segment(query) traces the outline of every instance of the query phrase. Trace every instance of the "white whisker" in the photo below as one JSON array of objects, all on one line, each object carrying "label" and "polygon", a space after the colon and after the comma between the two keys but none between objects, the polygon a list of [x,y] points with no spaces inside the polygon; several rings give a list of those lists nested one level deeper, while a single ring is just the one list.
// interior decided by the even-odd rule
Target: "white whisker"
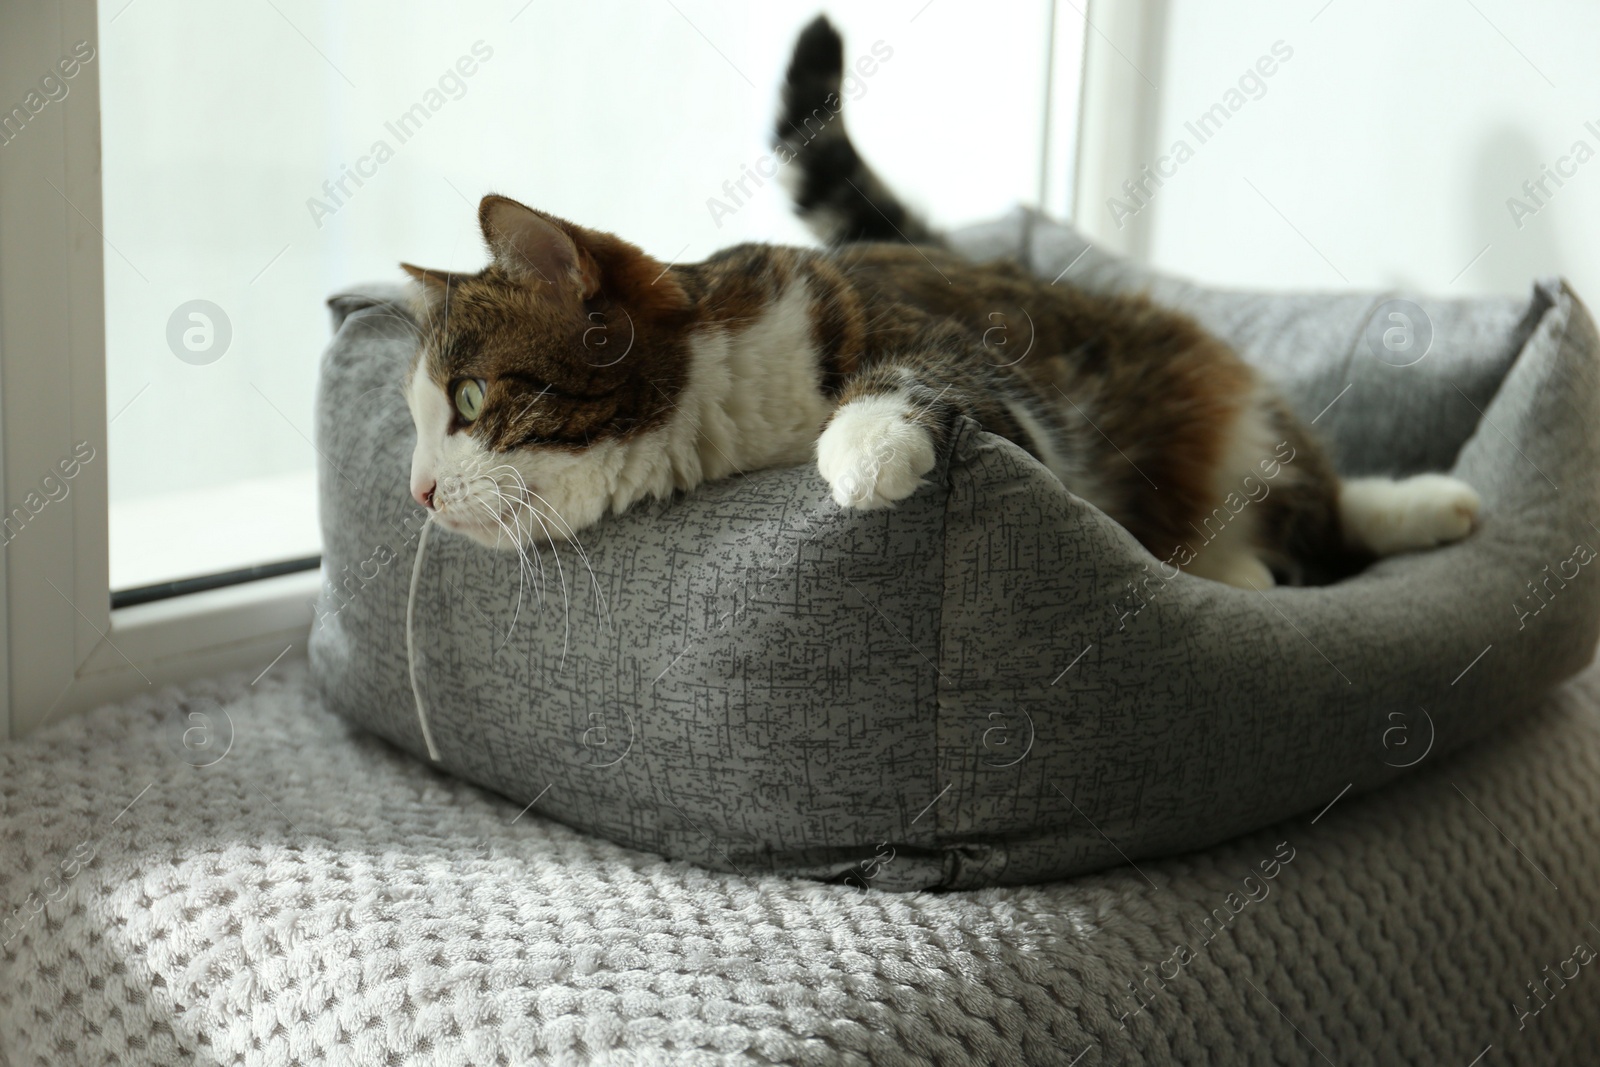
[{"label": "white whisker", "polygon": [[570,524],[549,501],[536,492],[524,486],[524,491],[537,500],[547,509],[552,520],[560,523],[566,534],[589,573],[597,604],[597,613],[605,627],[609,628],[609,609],[596,573],[589,557]]},{"label": "white whisker", "polygon": [[515,549],[524,562],[528,561],[528,552],[532,552],[532,558],[537,564],[537,574],[530,563],[527,567],[528,584],[533,585],[539,602],[541,614],[543,610],[543,585],[548,581],[542,556],[530,535],[532,531],[525,531],[523,523],[516,510],[517,499],[508,496],[495,485],[494,492],[497,500],[502,506],[506,515],[512,523],[512,536],[515,541]]},{"label": "white whisker", "polygon": [[[610,628],[608,604],[589,555],[571,525],[548,500],[528,486],[520,471],[510,464],[502,464],[491,469],[490,474],[503,470],[509,474],[519,492],[520,497],[508,497],[514,508],[520,505],[526,507],[549,536],[549,531],[542,519],[549,519],[572,545],[588,572],[596,600],[597,614],[605,628]],[[536,509],[528,500],[529,496],[543,505],[544,510]],[[554,551],[554,539],[550,538]]]},{"label": "white whisker", "polygon": [[559,551],[554,538],[550,538],[549,531],[536,511],[529,506],[529,515],[540,525],[550,543],[551,551],[555,563],[562,590],[565,615],[565,625],[561,663],[563,666],[570,639],[571,622],[570,617],[570,597],[564,577],[564,572],[559,557]]},{"label": "white whisker", "polygon": [[[498,506],[494,510],[497,523],[502,516],[511,519],[511,527],[507,527],[504,522],[500,522],[501,528],[512,542],[512,547],[519,555],[519,578],[518,613],[523,593],[528,584],[533,585],[542,610],[544,595],[539,581],[544,577],[543,560],[529,538],[524,535],[522,524],[515,511],[516,498],[506,495],[491,471],[483,471],[474,476],[484,479]],[[538,563],[538,571],[536,575],[528,557],[527,549],[531,548]]]},{"label": "white whisker", "polygon": [[[487,501],[477,501],[489,513],[491,520],[501,529],[502,535],[511,540],[518,556],[519,588],[512,619],[508,627],[504,638],[496,651],[503,649],[513,633],[520,616],[520,610],[530,571],[526,555],[516,534]],[[542,594],[540,594],[540,603],[542,609]],[[535,583],[536,593],[538,588]]]},{"label": "white whisker", "polygon": [[[527,508],[529,517],[540,526],[550,547],[563,597],[564,611],[564,634],[562,658],[563,663],[570,645],[571,620],[570,615],[570,597],[556,541],[538,513],[525,499],[507,493],[500,488],[497,472],[506,471],[522,492],[527,492],[525,483],[520,473],[509,464],[500,464],[494,467],[485,469],[478,475],[487,479],[497,500],[510,506],[509,511],[520,535],[521,525],[517,511],[519,507]],[[520,554],[524,539],[518,537],[517,548]],[[531,544],[531,538],[526,541]]]}]

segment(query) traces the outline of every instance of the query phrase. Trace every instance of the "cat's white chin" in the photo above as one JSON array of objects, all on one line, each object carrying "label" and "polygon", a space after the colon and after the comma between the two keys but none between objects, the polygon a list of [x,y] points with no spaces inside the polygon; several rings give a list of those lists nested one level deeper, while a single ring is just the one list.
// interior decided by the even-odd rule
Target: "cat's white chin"
[{"label": "cat's white chin", "polygon": [[443,530],[466,537],[488,547],[511,549],[513,546],[505,531],[497,526],[467,521],[444,514],[435,514],[433,521],[436,526]]},{"label": "cat's white chin", "polygon": [[442,529],[467,538],[488,548],[514,554],[529,545],[542,546],[571,541],[564,529],[558,529],[559,524],[546,518],[543,529],[535,523],[530,531],[526,520],[520,523],[508,516],[502,525],[491,522],[487,523],[464,519],[441,513],[434,516],[434,523]]}]

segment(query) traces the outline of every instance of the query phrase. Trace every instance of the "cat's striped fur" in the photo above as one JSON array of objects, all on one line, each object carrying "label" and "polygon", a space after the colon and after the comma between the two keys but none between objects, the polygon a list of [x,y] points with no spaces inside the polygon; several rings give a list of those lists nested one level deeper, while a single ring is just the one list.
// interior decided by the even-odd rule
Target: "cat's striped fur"
[{"label": "cat's striped fur", "polygon": [[[569,536],[606,514],[743,470],[815,461],[841,507],[887,507],[916,490],[963,414],[1026,449],[1072,490],[1118,520],[1159,559],[1201,576],[1250,586],[1337,577],[1374,555],[1437,544],[1468,533],[1478,501],[1471,488],[1441,476],[1342,484],[1304,426],[1244,362],[1192,320],[1139,297],[1107,297],[1037,280],[1015,264],[972,264],[949,252],[871,175],[836,121],[822,137],[793,134],[830,92],[836,111],[841,45],[822,19],[801,36],[778,133],[792,142],[800,211],[836,244],[825,251],[743,244],[691,265],[664,265],[626,242],[491,195],[482,202],[479,220],[494,261],[477,275],[407,269],[420,283],[425,340],[406,388],[418,429],[411,490],[443,524],[493,545]],[[875,217],[927,244],[886,243]]]}]

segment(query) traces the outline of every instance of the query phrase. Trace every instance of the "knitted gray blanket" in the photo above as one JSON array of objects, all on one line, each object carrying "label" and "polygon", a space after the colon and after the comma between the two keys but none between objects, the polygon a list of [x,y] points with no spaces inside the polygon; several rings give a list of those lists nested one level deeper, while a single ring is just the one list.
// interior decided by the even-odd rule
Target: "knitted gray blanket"
[{"label": "knitted gray blanket", "polygon": [[706,871],[590,839],[426,766],[331,716],[315,701],[301,665],[280,664],[254,685],[242,676],[107,708],[0,751],[0,893],[5,915],[0,970],[0,1052],[12,1064],[1084,1064],[1571,1064],[1591,1061],[1600,1038],[1600,928],[1600,675],[1594,669],[1488,740],[1370,795],[1329,796],[1325,810],[1196,854],[1045,886],[910,895]]}]

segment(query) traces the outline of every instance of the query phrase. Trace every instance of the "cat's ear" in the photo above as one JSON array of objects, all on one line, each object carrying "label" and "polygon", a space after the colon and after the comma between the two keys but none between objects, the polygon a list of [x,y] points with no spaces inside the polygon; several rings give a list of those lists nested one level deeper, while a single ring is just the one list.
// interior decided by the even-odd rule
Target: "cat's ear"
[{"label": "cat's ear", "polygon": [[496,266],[512,277],[528,283],[545,282],[563,291],[574,292],[583,300],[593,297],[600,287],[600,271],[592,256],[574,240],[574,236],[561,222],[505,197],[490,195],[481,200],[479,215],[480,226]]},{"label": "cat's ear", "polygon": [[418,283],[413,299],[415,311],[424,315],[431,314],[447,303],[451,286],[473,276],[453,272],[423,268],[407,263],[400,263],[401,268]]},{"label": "cat's ear", "polygon": [[450,285],[458,282],[467,275],[419,267],[408,263],[401,263],[400,267],[412,278],[421,284],[424,291],[431,296],[442,296]]}]

